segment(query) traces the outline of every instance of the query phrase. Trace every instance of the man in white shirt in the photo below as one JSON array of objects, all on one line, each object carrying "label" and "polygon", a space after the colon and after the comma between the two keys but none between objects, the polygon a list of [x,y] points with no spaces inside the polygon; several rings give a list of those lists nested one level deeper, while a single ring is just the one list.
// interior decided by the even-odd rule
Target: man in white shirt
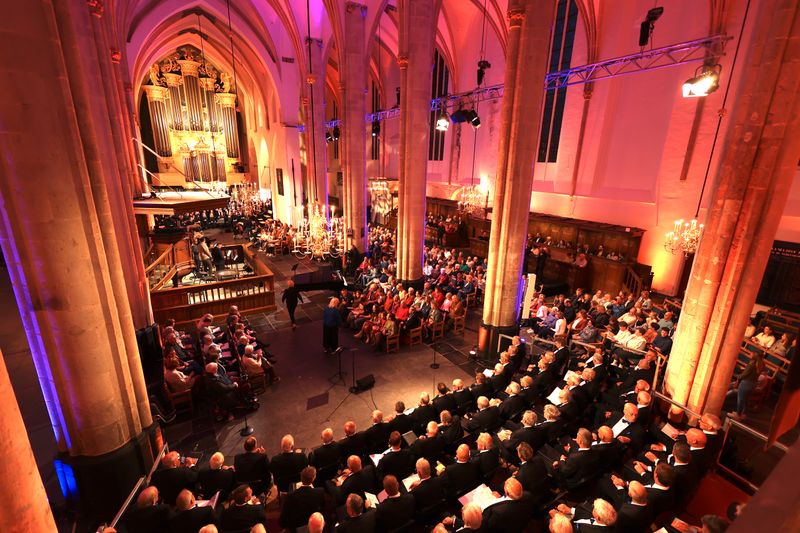
[{"label": "man in white shirt", "polygon": [[752,337],[753,341],[765,349],[769,350],[776,341],[774,334],[772,330],[769,326],[765,326],[762,332]]}]

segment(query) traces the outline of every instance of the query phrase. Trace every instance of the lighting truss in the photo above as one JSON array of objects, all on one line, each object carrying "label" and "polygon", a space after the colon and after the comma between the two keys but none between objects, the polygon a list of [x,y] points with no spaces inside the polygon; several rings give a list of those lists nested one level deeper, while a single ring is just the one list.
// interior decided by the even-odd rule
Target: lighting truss
[{"label": "lighting truss", "polygon": [[[640,72],[659,69],[722,56],[724,44],[733,37],[720,34],[649,50],[645,50],[632,54],[547,74],[545,78],[545,90],[552,90]],[[430,106],[431,111],[441,108],[451,108],[473,104],[482,101],[502,98],[504,91],[504,84],[492,85],[461,93],[432,99]],[[365,122],[381,121],[400,117],[400,108],[394,108],[365,115]],[[325,122],[325,128],[341,127],[341,119]],[[304,127],[300,124],[297,128],[303,131]]]},{"label": "lighting truss", "polygon": [[545,78],[545,90],[551,90],[639,72],[675,66],[690,62],[704,60],[710,57],[721,57],[724,43],[733,37],[726,35],[716,35],[703,38],[649,50],[643,50],[637,53],[602,61],[557,72],[547,74]]}]

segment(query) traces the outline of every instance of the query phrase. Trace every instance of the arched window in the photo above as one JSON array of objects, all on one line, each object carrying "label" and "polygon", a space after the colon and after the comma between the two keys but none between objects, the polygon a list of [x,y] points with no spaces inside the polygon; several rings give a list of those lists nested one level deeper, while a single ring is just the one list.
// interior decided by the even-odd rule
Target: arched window
[{"label": "arched window", "polygon": [[[431,98],[439,98],[448,94],[449,86],[449,71],[442,56],[438,50],[434,50],[434,57]],[[435,129],[437,118],[437,110],[433,110],[430,114],[429,154],[428,159],[432,161],[442,161],[444,156],[444,141],[446,132]]]}]

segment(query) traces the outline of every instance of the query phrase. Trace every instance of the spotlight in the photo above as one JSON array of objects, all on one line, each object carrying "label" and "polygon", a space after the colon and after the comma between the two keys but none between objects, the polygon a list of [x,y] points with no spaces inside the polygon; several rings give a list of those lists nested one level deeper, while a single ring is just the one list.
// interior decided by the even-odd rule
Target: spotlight
[{"label": "spotlight", "polygon": [[664,9],[663,7],[657,7],[649,10],[644,21],[642,22],[640,27],[639,44],[640,47],[645,47],[650,40],[654,26],[655,21],[657,21],[663,13]]},{"label": "spotlight", "polygon": [[339,126],[334,126],[333,130],[332,131],[332,140],[334,141],[338,141],[340,137],[340,130]]},{"label": "spotlight", "polygon": [[466,112],[467,117],[467,121],[476,129],[480,127],[481,123],[480,118],[474,109]]},{"label": "spotlight", "polygon": [[445,110],[441,110],[437,117],[436,126],[435,125],[436,130],[444,132],[448,130],[450,121],[447,114]]},{"label": "spotlight", "polygon": [[706,96],[715,91],[719,88],[719,78],[721,69],[721,65],[701,66],[702,72],[696,72],[696,76],[689,79],[682,85],[682,94],[685,98]]},{"label": "spotlight", "polygon": [[379,136],[380,132],[380,122],[377,120],[373,120],[371,129],[372,137],[376,137]]},{"label": "spotlight", "polygon": [[455,124],[469,121],[468,111],[459,109],[450,114],[450,121]]}]

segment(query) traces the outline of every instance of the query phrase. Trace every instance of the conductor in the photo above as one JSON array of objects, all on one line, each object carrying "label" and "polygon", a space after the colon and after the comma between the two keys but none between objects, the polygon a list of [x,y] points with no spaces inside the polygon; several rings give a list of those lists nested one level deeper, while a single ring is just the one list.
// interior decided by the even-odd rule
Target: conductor
[{"label": "conductor", "polygon": [[303,299],[299,291],[295,288],[295,284],[293,280],[289,280],[287,288],[284,291],[282,295],[282,300],[285,304],[291,321],[292,329],[296,329],[295,312],[298,302],[303,302]]}]

